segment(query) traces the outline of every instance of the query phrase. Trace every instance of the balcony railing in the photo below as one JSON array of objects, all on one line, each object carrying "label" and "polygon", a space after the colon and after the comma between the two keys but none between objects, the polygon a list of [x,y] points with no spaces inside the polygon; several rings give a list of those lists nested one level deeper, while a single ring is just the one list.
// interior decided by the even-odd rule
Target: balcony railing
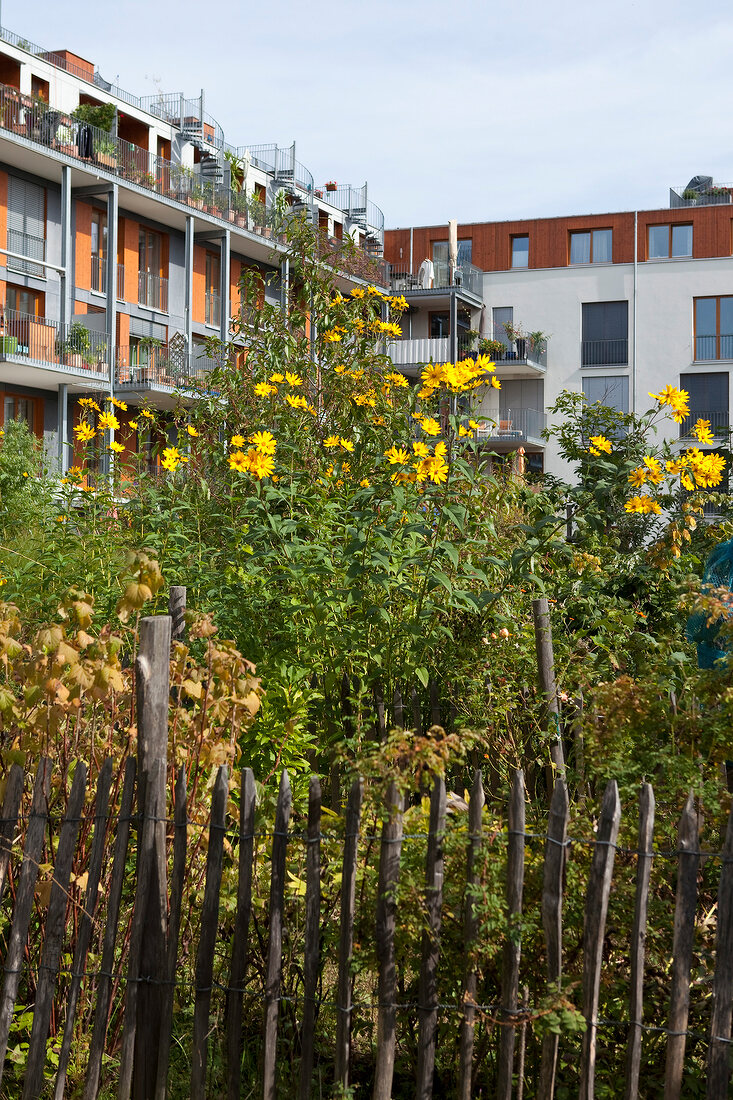
[{"label": "balcony railing", "polygon": [[46,243],[45,238],[35,236],[9,227],[7,233],[7,251],[29,257],[28,261],[9,256],[7,260],[8,270],[38,278],[46,278],[46,268],[38,264],[31,263],[31,259],[46,261]]},{"label": "balcony railing", "polygon": [[109,336],[86,329],[79,320],[64,325],[59,322],[6,309],[2,318],[4,331],[0,336],[0,356],[24,359],[43,366],[79,371],[90,371],[108,377],[109,373]]},{"label": "balcony railing", "polygon": [[[93,255],[91,258],[91,290],[105,294],[107,291],[107,262],[105,257]],[[117,264],[117,301],[124,301],[124,279],[125,269],[123,264]]]},{"label": "balcony railing", "polygon": [[138,276],[138,304],[153,309],[168,313],[168,279],[152,273],[139,271]]},{"label": "balcony railing", "polygon": [[186,389],[192,381],[202,381],[214,368],[222,365],[222,359],[209,356],[205,350],[195,349],[189,353],[174,351],[167,345],[150,346],[136,345],[118,347],[116,351],[116,385],[122,388],[138,389],[151,386],[173,389]]},{"label": "balcony railing", "polygon": [[733,335],[722,335],[718,338],[715,334],[710,336],[697,336],[695,340],[695,361],[728,360],[733,359]]},{"label": "balcony railing", "polygon": [[452,280],[450,264],[441,261],[433,263],[433,275],[432,280],[422,263],[413,266],[411,271],[409,264],[390,264],[390,278],[392,290],[397,293],[443,289],[459,285],[477,297],[481,297],[483,289],[483,271],[470,263],[465,263],[452,270]]},{"label": "balcony railing", "polygon": [[581,365],[585,367],[606,366],[619,366],[628,364],[628,338],[620,339],[592,340],[583,340],[581,347]]},{"label": "balcony railing", "polygon": [[731,418],[728,410],[692,410],[680,425],[679,438],[683,440],[698,440],[693,433],[694,426],[699,419],[710,421],[710,430],[716,440],[717,445],[730,438],[731,430]]},{"label": "balcony railing", "polygon": [[[398,340],[388,343],[387,353],[395,365],[402,366],[422,364],[431,362],[438,363],[449,361],[451,357],[451,341],[449,336],[438,338],[419,338]],[[508,340],[502,331],[503,340],[497,336],[492,350],[486,352],[497,365],[517,365],[525,362],[528,366],[547,368],[547,352],[545,340],[534,343],[529,337],[519,338],[513,342]],[[477,356],[481,349],[480,342],[459,332],[458,341],[458,358]]]},{"label": "balcony railing", "polygon": [[546,415],[538,410],[527,408],[508,408],[499,411],[495,421],[484,419],[478,421],[479,427],[476,433],[476,437],[478,442],[505,443],[520,443],[531,439],[541,441],[541,434],[546,425]]},{"label": "balcony railing", "polygon": [[220,326],[221,322],[221,304],[220,295],[216,292],[207,289],[205,296],[205,323],[214,326]]},{"label": "balcony railing", "polygon": [[671,187],[670,192],[670,207],[674,208],[709,205],[729,204],[733,203],[733,185],[715,185],[700,190],[681,187]]}]

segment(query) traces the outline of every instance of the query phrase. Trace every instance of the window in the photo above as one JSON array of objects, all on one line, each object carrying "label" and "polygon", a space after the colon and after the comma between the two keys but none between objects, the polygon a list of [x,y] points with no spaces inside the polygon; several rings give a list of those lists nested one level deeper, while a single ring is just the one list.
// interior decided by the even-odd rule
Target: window
[{"label": "window", "polygon": [[105,259],[107,252],[107,213],[93,208],[91,218],[91,289],[95,291],[106,292],[106,285]]},{"label": "window", "polygon": [[723,297],[698,298],[694,300],[695,351],[694,360],[708,360],[733,359],[733,295]]},{"label": "window", "polygon": [[[8,189],[7,234],[7,251],[34,259],[45,260],[45,188],[10,175]],[[45,278],[45,267],[25,261],[8,257],[8,269],[38,278]]]},{"label": "window", "polygon": [[570,233],[570,264],[612,263],[612,229],[599,229],[597,230]]},{"label": "window", "polygon": [[35,398],[6,393],[3,396],[3,424],[10,420],[23,421],[27,423],[29,430],[37,435],[41,434],[43,426],[42,421],[42,410],[40,402]]},{"label": "window", "polygon": [[692,236],[693,228],[691,224],[662,225],[650,226],[648,232],[648,259],[692,257]]},{"label": "window", "polygon": [[[446,240],[442,242],[433,242],[432,247],[432,260],[435,265],[442,264],[449,265],[449,244]],[[457,265],[461,266],[472,263],[472,239],[466,239],[457,241]]]},{"label": "window", "polygon": [[616,365],[626,365],[628,361],[628,301],[623,301],[591,303],[582,305],[582,334],[581,365],[585,367]]},{"label": "window", "polygon": [[50,86],[48,81],[44,80],[39,77],[32,75],[31,93],[34,98],[39,99],[46,103],[49,103],[49,90]]},{"label": "window", "polygon": [[600,403],[621,413],[629,413],[629,379],[622,376],[586,376],[582,381],[584,395],[588,404]]},{"label": "window", "polygon": [[139,231],[139,283],[138,304],[166,312],[168,307],[167,296],[168,280],[162,277],[163,240],[162,235],[154,231],[141,227]]},{"label": "window", "polygon": [[445,337],[450,335],[450,314],[447,312],[430,312],[430,338],[437,338]]},{"label": "window", "polygon": [[205,323],[218,326],[221,318],[220,305],[220,258],[218,254],[206,251],[206,268]]},{"label": "window", "polygon": [[680,427],[680,435],[689,435],[692,426],[700,418],[709,420],[714,434],[718,428],[727,431],[729,416],[729,376],[727,372],[682,374],[680,378],[680,388],[686,391],[689,395],[690,414]]},{"label": "window", "polygon": [[525,235],[523,236],[513,236],[511,239],[511,268],[524,268],[528,267],[529,240],[529,236]]},{"label": "window", "polygon": [[43,316],[43,301],[44,295],[39,291],[8,285],[6,292],[6,306],[8,310],[35,317]]}]

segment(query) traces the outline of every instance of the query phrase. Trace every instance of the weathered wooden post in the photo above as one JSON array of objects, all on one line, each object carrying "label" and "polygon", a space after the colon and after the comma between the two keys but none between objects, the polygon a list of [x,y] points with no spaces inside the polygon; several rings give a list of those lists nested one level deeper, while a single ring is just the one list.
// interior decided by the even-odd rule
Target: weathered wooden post
[{"label": "weathered wooden post", "polygon": [[672,977],[665,1072],[664,1100],[679,1100],[682,1085],[690,995],[690,974],[693,954],[697,881],[700,859],[697,817],[692,791],[688,798],[679,823],[678,842],[678,872],[674,921],[672,964]]},{"label": "weathered wooden post", "polygon": [[[566,853],[569,806],[567,787],[563,779],[556,778],[550,806],[544,864],[542,907],[542,918],[546,944],[548,987],[560,991],[562,979],[562,897],[564,869]],[[540,1076],[537,1095],[539,1100],[553,1100],[554,1095],[559,1036],[548,1032],[544,1037],[542,1047]]]},{"label": "weathered wooden post", "polygon": [[403,827],[402,816],[403,797],[394,779],[388,785],[385,799],[388,816],[383,825],[381,840],[376,919],[376,949],[379,966],[377,1040],[377,1049],[374,1079],[373,1100],[387,1100],[391,1099],[396,1043],[396,1013],[397,977],[395,947],[396,894],[399,878]]},{"label": "weathered wooden post", "polygon": [[275,825],[272,848],[268,954],[265,993],[265,1022],[263,1068],[263,1100],[276,1100],[276,1063],[277,1027],[282,967],[282,945],[284,914],[284,899],[286,864],[287,834],[292,806],[292,793],[288,774],[285,768],[282,773],[276,810]]},{"label": "weathered wooden post", "polygon": [[631,946],[631,966],[629,1011],[630,1025],[628,1040],[626,1066],[626,1100],[637,1100],[640,1068],[641,1062],[644,965],[649,887],[653,854],[652,843],[655,813],[655,799],[651,784],[645,783],[641,787],[638,838],[635,910]]},{"label": "weathered wooden post", "polygon": [[727,1095],[730,1078],[730,1058],[731,1016],[733,1004],[733,808],[729,816],[723,851],[723,859],[718,894],[718,912],[715,969],[713,981],[713,1005],[711,1019],[711,1039],[708,1053],[707,1074],[707,1100],[713,1100]]},{"label": "weathered wooden post", "polygon": [[445,818],[446,814],[446,790],[444,778],[435,778],[431,800],[425,884],[425,898],[427,914],[427,928],[423,931],[422,944],[422,962],[419,980],[418,1005],[419,1020],[416,1100],[428,1100],[432,1097],[438,1018],[437,975],[440,952],[440,936],[442,916]]},{"label": "weathered wooden post", "polygon": [[499,1038],[499,1056],[497,1100],[511,1100],[512,1092],[513,1070],[519,987],[519,974],[521,951],[521,923],[524,877],[525,821],[525,797],[524,776],[522,770],[516,770],[512,787],[508,823],[509,829],[508,842],[506,896],[509,927],[504,946],[501,1001],[502,1021]]},{"label": "weathered wooden post", "polygon": [[186,633],[185,614],[186,610],[187,590],[186,586],[171,586],[169,592],[169,612],[172,622],[172,630],[171,635],[173,641],[184,640]]},{"label": "weathered wooden post", "polygon": [[138,876],[131,934],[118,1096],[120,1100],[146,1100],[155,1095],[159,1046],[159,1026],[163,1011],[166,962],[167,896],[166,826],[166,796],[171,626],[171,616],[144,617],[140,622],[138,655],[135,663],[138,737]]},{"label": "weathered wooden post", "polygon": [[363,780],[355,779],[352,783],[347,803],[342,871],[337,1007],[335,1063],[335,1083],[342,1086],[344,1090],[348,1087],[351,1025],[352,1014],[351,991],[351,963],[353,951],[353,928],[354,924],[357,854],[363,792]]},{"label": "weathered wooden post", "polygon": [[539,678],[541,689],[546,701],[547,711],[547,729],[551,736],[550,753],[555,777],[565,778],[565,764],[559,704],[554,666],[554,654],[548,601],[545,596],[532,601]]},{"label": "weathered wooden post", "polygon": [[309,785],[308,819],[306,841],[306,895],[304,973],[304,1004],[301,1040],[301,1059],[299,1083],[299,1100],[307,1100],[311,1097],[315,1042],[316,1001],[320,958],[321,850],[321,810],[322,796],[320,779],[312,774]]},{"label": "weathered wooden post", "polygon": [[472,889],[480,882],[479,858],[482,839],[482,813],[485,800],[481,769],[476,769],[470,797],[468,822],[469,832],[467,855],[466,886],[464,901],[464,931],[465,973],[463,1003],[463,1019],[461,1023],[458,1100],[471,1100],[472,1082],[472,1069],[476,1016],[475,1004],[478,978],[475,961],[472,956],[478,932],[478,918]]}]

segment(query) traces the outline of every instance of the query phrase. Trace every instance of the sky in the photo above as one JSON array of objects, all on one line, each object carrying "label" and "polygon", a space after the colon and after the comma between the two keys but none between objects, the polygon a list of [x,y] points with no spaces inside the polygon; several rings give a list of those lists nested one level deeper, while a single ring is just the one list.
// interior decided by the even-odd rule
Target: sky
[{"label": "sky", "polygon": [[3,0],[1,25],[50,50],[68,48],[95,63],[104,78],[139,96],[182,91],[191,99],[205,89],[206,108],[223,127],[227,141],[234,146],[296,142],[296,157],[310,169],[317,183],[369,184],[369,197],[384,211],[386,227],[527,218],[668,206],[670,185],[685,185],[694,174],[712,175],[718,183],[733,183],[733,7],[719,0],[652,0],[606,4],[525,0],[499,4],[474,0],[341,0],[340,5],[287,0],[239,3],[230,0],[97,3],[90,18],[88,4]]}]

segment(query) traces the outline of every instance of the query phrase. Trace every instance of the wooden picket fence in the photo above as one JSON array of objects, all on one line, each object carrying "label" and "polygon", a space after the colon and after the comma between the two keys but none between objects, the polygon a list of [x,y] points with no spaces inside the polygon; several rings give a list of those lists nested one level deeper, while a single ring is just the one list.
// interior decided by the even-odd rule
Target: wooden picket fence
[{"label": "wooden picket fence", "polygon": [[[118,814],[110,814],[112,763],[107,759],[98,775],[87,881],[65,1005],[56,1020],[62,1036],[53,1092],[55,1100],[63,1098],[82,983],[94,978],[94,1009],[83,1098],[93,1100],[101,1088],[124,884],[131,864],[130,833],[135,832],[135,897],[127,952],[117,1094],[123,1100],[162,1100],[167,1094],[183,900],[186,895],[187,787],[183,769],[176,778],[172,827],[172,872],[168,881],[170,831],[166,804],[168,683],[171,619],[165,616],[142,620],[137,667],[139,758],[126,760]],[[76,764],[64,820],[60,824],[40,958],[27,958],[34,897],[47,827],[51,761],[43,758],[35,774],[32,805],[24,833],[0,997],[0,1085],[24,959],[38,974],[22,1098],[32,1100],[46,1091],[46,1051],[66,934],[71,874],[86,795],[87,767]],[[646,1024],[642,1014],[647,917],[655,816],[654,791],[645,783],[640,795],[635,906],[629,952],[631,978],[628,1000],[625,1098],[638,1098],[644,1028],[666,1033],[665,1100],[680,1098],[685,1063],[699,867],[712,853],[701,851],[694,800],[690,795],[681,818],[676,853],[677,880],[668,1017],[664,1029]],[[503,947],[501,979],[492,1016],[498,1054],[497,1098],[523,1097],[523,1037],[529,1013],[520,1000],[521,924],[527,839],[525,777],[517,771],[509,797],[505,886],[509,929]],[[399,1026],[398,970],[395,945],[405,806],[395,780],[388,784],[379,844],[378,886],[374,930],[378,964],[377,1031],[372,1100],[391,1100]],[[578,1069],[578,1094],[582,1100],[594,1098],[604,937],[621,816],[617,786],[612,780],[603,796],[586,887],[581,1008],[586,1024]],[[432,783],[424,883],[425,925],[416,963],[419,973],[416,1098],[432,1098],[438,1034],[443,889],[446,788],[442,778]],[[189,1096],[197,1100],[207,1096],[207,1067],[229,785],[228,769],[221,767],[212,789],[203,901],[196,954]],[[234,932],[229,951],[225,1029],[227,1099],[242,1097],[243,1006],[248,984],[255,836],[255,782],[251,769],[242,770],[236,843],[238,870]],[[272,837],[259,1096],[271,1100],[277,1095],[278,1024],[282,990],[286,876],[292,797],[288,774],[282,771]],[[324,964],[321,945],[322,819],[320,781],[310,777],[306,835],[305,916],[299,1100],[313,1096],[319,974]],[[364,781],[356,778],[347,795],[343,841],[338,955],[327,962],[337,970],[334,1084],[347,1090],[350,1073],[356,887]],[[719,1100],[729,1094],[733,993],[733,812],[721,853],[715,962],[707,1056],[706,1097]],[[475,773],[467,811],[463,987],[457,1098],[476,1096],[473,1078],[475,1028],[490,1015],[473,961],[478,925],[472,891],[477,885],[484,799],[481,772]],[[554,782],[544,845],[542,910],[548,990],[562,990],[564,876],[568,850],[569,797],[561,775]],[[0,822],[0,906],[8,881],[25,777],[17,763],[9,771]],[[86,975],[105,852],[116,822],[99,969]],[[548,1033],[543,1040],[540,1069],[531,1091],[542,1100],[554,1097],[561,1035]]]}]

